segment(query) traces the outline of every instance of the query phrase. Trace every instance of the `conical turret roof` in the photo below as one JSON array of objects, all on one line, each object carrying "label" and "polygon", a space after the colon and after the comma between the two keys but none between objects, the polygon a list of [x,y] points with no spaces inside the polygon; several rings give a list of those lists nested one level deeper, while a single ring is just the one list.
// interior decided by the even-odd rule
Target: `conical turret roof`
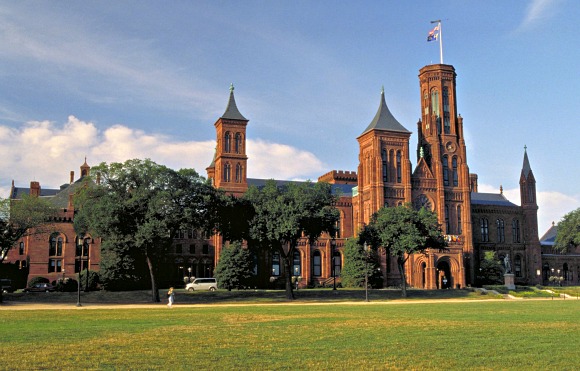
[{"label": "conical turret roof", "polygon": [[384,93],[384,87],[381,92],[381,99],[379,107],[377,112],[374,118],[367,128],[364,130],[363,134],[369,131],[374,129],[381,130],[396,131],[400,132],[411,133],[405,127],[396,120],[388,108],[385,100]]},{"label": "conical turret roof", "polygon": [[232,83],[230,86],[230,94],[228,104],[226,110],[222,116],[221,117],[222,119],[226,119],[241,120],[248,121],[239,111],[236,104],[234,96],[234,87]]}]

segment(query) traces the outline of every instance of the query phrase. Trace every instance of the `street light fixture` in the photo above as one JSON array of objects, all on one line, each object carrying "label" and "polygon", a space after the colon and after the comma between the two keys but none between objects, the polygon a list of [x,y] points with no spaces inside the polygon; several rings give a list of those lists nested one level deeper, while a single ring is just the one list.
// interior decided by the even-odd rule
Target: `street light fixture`
[{"label": "street light fixture", "polygon": [[191,266],[189,267],[188,268],[189,280],[191,283],[191,278],[192,268]]}]

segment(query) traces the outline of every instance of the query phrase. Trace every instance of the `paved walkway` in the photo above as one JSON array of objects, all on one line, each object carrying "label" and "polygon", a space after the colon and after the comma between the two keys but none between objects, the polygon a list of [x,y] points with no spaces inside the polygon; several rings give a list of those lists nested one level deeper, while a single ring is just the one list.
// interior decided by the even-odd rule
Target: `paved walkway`
[{"label": "paved walkway", "polygon": [[[196,308],[219,307],[271,306],[290,305],[310,306],[331,305],[389,305],[412,304],[441,303],[474,303],[479,302],[502,301],[510,302],[510,299],[428,299],[422,300],[396,299],[398,300],[378,301],[372,301],[368,302],[362,301],[328,302],[306,302],[302,301],[269,303],[235,303],[225,304],[221,303],[211,304],[174,304],[173,308]],[[166,303],[154,303],[146,304],[142,303],[134,304],[96,303],[87,303],[78,308],[75,303],[33,303],[11,302],[5,302],[0,305],[0,311],[13,310],[83,310],[106,309],[152,309],[167,308]],[[550,298],[527,298],[526,301],[533,300],[550,300]],[[557,298],[555,300],[564,300]]]}]

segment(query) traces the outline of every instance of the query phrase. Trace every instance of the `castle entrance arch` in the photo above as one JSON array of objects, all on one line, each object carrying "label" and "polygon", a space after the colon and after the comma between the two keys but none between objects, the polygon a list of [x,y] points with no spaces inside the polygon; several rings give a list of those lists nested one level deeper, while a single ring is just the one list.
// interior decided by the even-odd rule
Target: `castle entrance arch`
[{"label": "castle entrance arch", "polygon": [[453,278],[451,274],[451,269],[448,261],[438,261],[436,270],[437,274],[437,289],[445,289],[453,287]]}]

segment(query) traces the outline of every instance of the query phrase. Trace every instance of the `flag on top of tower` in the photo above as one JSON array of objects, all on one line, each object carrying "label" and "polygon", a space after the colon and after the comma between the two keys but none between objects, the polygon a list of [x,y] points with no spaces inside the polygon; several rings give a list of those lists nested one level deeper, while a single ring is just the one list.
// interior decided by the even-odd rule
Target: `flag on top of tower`
[{"label": "flag on top of tower", "polygon": [[428,42],[437,40],[439,35],[439,25],[437,25],[429,32],[427,40]]}]

